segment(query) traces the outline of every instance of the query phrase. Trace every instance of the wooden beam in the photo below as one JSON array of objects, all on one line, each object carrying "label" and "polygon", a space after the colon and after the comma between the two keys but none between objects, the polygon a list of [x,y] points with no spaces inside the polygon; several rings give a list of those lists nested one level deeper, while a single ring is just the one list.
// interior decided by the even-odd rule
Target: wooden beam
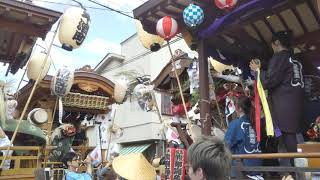
[{"label": "wooden beam", "polygon": [[283,17],[278,13],[275,13],[275,14],[279,19],[282,24],[283,24],[287,31],[288,30],[290,29],[287,23]]},{"label": "wooden beam", "polygon": [[4,18],[0,18],[0,25],[1,23],[0,29],[5,29],[11,32],[19,33],[31,36],[40,37],[42,37],[46,35],[46,30],[45,32],[46,27],[37,27],[33,25],[22,22],[17,22],[11,21],[7,19]]},{"label": "wooden beam", "polygon": [[292,8],[291,10],[297,19],[302,28],[305,34],[306,33],[308,32],[307,28],[298,12],[296,8],[296,7]]},{"label": "wooden beam", "polygon": [[268,47],[268,43],[266,41],[257,27],[254,23],[251,23],[251,25],[259,37],[259,38],[263,43],[264,41],[264,45],[265,43]]},{"label": "wooden beam", "polygon": [[276,33],[275,32],[273,28],[268,20],[264,18],[263,21],[266,25],[272,34]]},{"label": "wooden beam", "polygon": [[[318,24],[319,26],[320,24],[320,18],[319,14],[313,5],[312,6],[311,0],[307,0],[306,2],[311,11],[315,18]],[[319,7],[320,3],[318,0],[318,5]]]},{"label": "wooden beam", "polygon": [[201,39],[198,43],[199,63],[199,76],[200,84],[199,88],[200,94],[200,102],[199,100],[200,108],[200,116],[202,127],[202,134],[207,136],[211,135],[211,129],[212,123],[211,123],[209,93],[209,88],[208,67],[208,58],[207,45],[206,40]]}]

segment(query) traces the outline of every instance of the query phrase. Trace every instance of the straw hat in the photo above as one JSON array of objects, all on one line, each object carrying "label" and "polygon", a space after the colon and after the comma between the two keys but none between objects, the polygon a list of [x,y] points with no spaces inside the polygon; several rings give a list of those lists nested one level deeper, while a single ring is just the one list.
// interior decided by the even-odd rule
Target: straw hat
[{"label": "straw hat", "polygon": [[142,153],[131,153],[133,154],[123,155],[125,156],[120,156],[114,159],[112,164],[115,171],[120,176],[129,180],[154,180],[156,177],[156,173],[154,168],[145,158]]}]

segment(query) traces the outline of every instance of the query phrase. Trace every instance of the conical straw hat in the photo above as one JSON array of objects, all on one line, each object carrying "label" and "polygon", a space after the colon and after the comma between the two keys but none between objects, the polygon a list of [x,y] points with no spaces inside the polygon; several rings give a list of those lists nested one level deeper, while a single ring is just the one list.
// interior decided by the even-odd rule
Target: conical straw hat
[{"label": "conical straw hat", "polygon": [[120,156],[114,159],[112,164],[115,171],[120,176],[129,180],[154,180],[156,177],[156,173],[154,168],[146,159],[143,155],[142,153],[132,153],[134,154],[123,155],[125,156]]}]

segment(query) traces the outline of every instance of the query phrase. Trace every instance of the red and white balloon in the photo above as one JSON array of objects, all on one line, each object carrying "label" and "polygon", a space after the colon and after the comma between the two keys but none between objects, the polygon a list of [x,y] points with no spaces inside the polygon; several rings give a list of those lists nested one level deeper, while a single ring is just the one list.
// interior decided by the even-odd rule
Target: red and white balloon
[{"label": "red and white balloon", "polygon": [[238,0],[215,0],[215,3],[218,8],[223,9],[227,8],[228,9],[233,8],[236,4]]},{"label": "red and white balloon", "polygon": [[157,22],[157,28],[156,26],[157,33],[158,35],[168,41],[169,40],[175,36],[178,32],[178,25],[177,21],[173,18],[169,16],[166,16],[162,18]]}]

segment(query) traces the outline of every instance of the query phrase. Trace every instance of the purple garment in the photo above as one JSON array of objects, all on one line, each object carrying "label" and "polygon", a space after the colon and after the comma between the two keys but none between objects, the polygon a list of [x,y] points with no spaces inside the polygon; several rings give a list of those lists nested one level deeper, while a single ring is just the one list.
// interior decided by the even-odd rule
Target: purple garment
[{"label": "purple garment", "polygon": [[231,12],[224,16],[215,20],[208,28],[203,30],[199,32],[198,36],[202,38],[207,38],[211,36],[220,31],[223,27],[228,25],[240,19],[241,20],[247,19],[249,17],[255,16],[256,14],[262,11],[269,11],[276,5],[282,3],[286,3],[286,1],[280,0],[252,0],[247,3],[240,6]]}]

